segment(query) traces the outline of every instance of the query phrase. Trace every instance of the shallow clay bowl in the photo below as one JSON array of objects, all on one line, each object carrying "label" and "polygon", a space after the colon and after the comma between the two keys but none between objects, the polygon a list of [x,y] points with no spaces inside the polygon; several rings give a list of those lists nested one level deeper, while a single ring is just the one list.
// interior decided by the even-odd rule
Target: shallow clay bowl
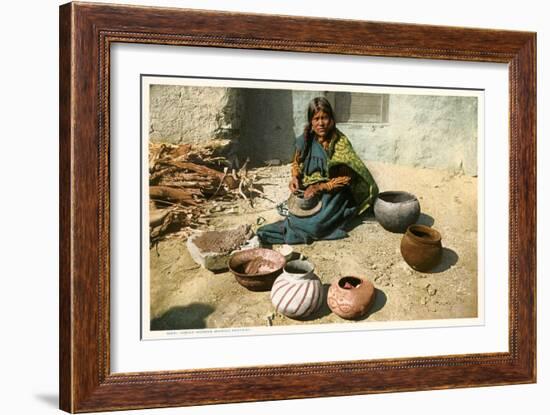
[{"label": "shallow clay bowl", "polygon": [[275,280],[281,273],[286,263],[284,256],[278,252],[270,249],[260,248],[256,248],[237,252],[232,255],[229,261],[229,269],[234,275],[238,283],[249,290],[254,291],[270,291]]}]

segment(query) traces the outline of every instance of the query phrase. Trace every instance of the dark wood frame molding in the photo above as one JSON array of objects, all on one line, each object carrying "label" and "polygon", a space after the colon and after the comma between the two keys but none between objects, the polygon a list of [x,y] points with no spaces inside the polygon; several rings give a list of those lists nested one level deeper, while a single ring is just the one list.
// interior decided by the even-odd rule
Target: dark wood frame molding
[{"label": "dark wood frame molding", "polygon": [[[342,20],[96,4],[70,3],[60,7],[60,408],[69,412],[81,412],[266,400],[495,385],[536,382],[536,33]],[[413,358],[317,363],[262,367],[135,373],[110,373],[109,303],[109,94],[110,46],[115,42],[293,51],[340,54],[508,63],[509,67],[510,136],[509,309],[509,352]]]}]

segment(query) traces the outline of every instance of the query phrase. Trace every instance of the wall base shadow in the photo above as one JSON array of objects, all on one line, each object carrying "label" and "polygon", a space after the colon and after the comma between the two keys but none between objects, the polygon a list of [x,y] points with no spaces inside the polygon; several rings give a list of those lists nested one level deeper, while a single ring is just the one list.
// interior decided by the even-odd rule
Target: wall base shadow
[{"label": "wall base shadow", "polygon": [[193,303],[186,306],[172,307],[161,316],[151,320],[150,326],[150,330],[170,330],[193,329],[199,329],[206,328],[206,323],[205,318],[215,310],[212,306],[201,303]]}]

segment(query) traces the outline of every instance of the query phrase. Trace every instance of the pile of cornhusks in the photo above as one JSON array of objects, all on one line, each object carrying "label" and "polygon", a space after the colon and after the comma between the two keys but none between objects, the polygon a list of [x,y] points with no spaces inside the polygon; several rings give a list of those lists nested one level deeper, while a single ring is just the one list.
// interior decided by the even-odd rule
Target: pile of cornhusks
[{"label": "pile of cornhusks", "polygon": [[167,235],[177,232],[186,236],[195,228],[207,225],[211,206],[216,201],[230,201],[242,198],[252,203],[253,197],[264,196],[261,190],[254,186],[255,175],[249,173],[246,167],[248,160],[237,171],[227,158],[223,156],[219,146],[212,145],[200,147],[187,144],[178,145],[150,143],[149,148],[149,205],[150,241],[152,245]]}]

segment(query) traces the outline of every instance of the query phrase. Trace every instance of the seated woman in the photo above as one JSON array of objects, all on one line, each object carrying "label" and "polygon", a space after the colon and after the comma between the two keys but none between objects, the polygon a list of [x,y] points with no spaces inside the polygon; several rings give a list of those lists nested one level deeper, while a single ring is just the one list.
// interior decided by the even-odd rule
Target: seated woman
[{"label": "seated woman", "polygon": [[[355,152],[347,137],[337,129],[332,107],[325,97],[317,97],[310,102],[308,108],[308,122],[303,133],[296,141],[296,149],[291,169],[291,179],[289,187],[292,194],[289,200],[289,216],[284,220],[258,228],[257,233],[262,242],[269,244],[291,244],[310,243],[316,240],[327,240],[345,238],[347,234],[344,228],[349,219],[364,212],[369,209],[378,193],[378,188],[371,174]],[[312,214],[295,207],[296,194],[302,191],[306,202],[314,197]]]}]

